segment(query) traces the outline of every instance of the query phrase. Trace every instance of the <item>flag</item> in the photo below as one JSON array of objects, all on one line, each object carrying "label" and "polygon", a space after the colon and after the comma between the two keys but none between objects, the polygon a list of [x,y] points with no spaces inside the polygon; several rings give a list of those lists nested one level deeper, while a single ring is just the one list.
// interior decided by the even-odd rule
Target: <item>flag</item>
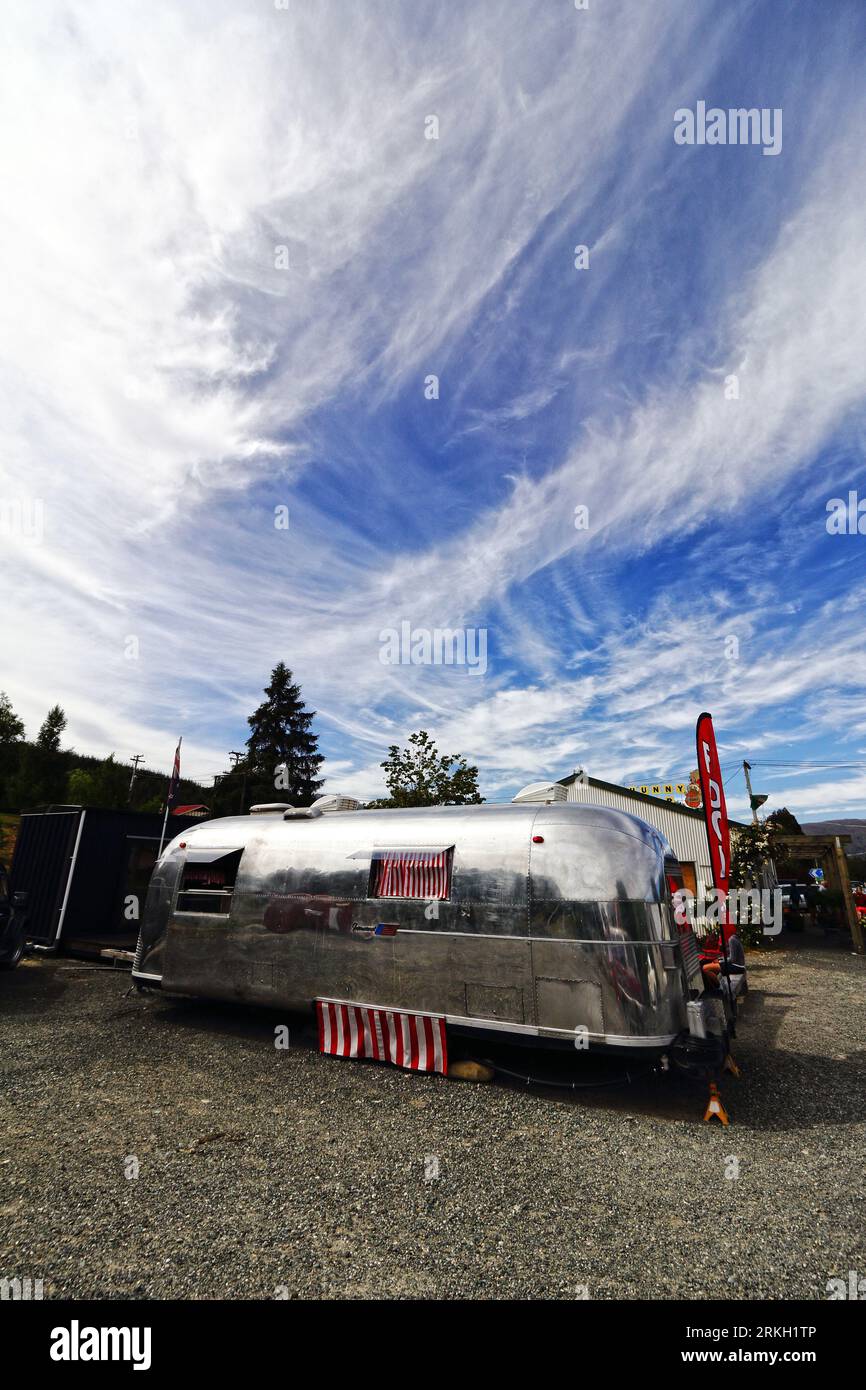
[{"label": "flag", "polygon": [[174,759],[173,769],[168,787],[166,802],[168,807],[172,806],[177,796],[178,787],[180,776],[180,753],[182,740],[182,736],[178,743]]},{"label": "flag", "polygon": [[[698,766],[714,887],[727,899],[730,874],[730,834],[720,765],[711,714],[703,711],[697,720],[696,739]],[[723,908],[721,915],[722,952],[726,955],[726,942],[737,928],[727,920],[727,915]]]},{"label": "flag", "polygon": [[447,1042],[444,1016],[404,1012],[326,999],[316,999],[319,1036],[319,1051],[324,1054],[389,1062],[407,1069],[447,1074]]},{"label": "flag", "polygon": [[711,714],[704,712],[698,718],[696,729],[696,738],[700,780],[703,799],[714,885],[727,896],[730,873],[730,835],[719,760]]}]

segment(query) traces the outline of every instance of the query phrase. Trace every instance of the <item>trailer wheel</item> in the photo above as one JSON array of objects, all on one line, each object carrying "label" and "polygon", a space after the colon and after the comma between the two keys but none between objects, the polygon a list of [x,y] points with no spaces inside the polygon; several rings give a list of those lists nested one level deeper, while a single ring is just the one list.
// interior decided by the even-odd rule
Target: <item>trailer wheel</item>
[{"label": "trailer wheel", "polygon": [[24,917],[19,916],[17,920],[13,914],[6,930],[6,937],[0,947],[0,970],[14,970],[23,954],[26,942],[25,923]]},{"label": "trailer wheel", "polygon": [[16,968],[24,953],[25,939],[22,931],[15,942],[0,955],[0,971],[10,971]]}]

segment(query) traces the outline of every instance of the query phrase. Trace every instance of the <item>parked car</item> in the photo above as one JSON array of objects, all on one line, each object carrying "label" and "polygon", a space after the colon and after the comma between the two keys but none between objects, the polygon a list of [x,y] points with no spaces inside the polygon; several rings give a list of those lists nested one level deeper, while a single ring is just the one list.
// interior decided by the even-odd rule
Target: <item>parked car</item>
[{"label": "parked car", "polygon": [[783,927],[787,930],[797,932],[804,930],[807,907],[807,899],[806,895],[811,885],[806,883],[789,882],[781,882],[779,886],[782,892],[783,918]]},{"label": "parked car", "polygon": [[25,944],[26,908],[27,894],[22,892],[11,894],[9,876],[5,866],[0,862],[0,970],[12,970],[17,966],[24,952]]}]

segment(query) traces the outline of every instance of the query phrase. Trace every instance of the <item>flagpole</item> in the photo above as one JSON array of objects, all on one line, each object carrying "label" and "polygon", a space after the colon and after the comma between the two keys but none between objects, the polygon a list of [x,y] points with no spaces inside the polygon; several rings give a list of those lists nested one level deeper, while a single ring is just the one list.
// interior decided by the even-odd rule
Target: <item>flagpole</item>
[{"label": "flagpole", "polygon": [[162,856],[166,833],[167,819],[171,803],[177,793],[177,788],[180,778],[180,751],[182,743],[182,736],[180,736],[178,742],[166,797],[166,803],[158,856],[159,860]]}]

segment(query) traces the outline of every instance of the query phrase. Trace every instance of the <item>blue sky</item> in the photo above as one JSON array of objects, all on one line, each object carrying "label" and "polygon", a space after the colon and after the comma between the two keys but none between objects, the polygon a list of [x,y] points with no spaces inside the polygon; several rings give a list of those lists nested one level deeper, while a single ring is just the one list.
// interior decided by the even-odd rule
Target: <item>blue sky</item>
[{"label": "blue sky", "polygon": [[[419,727],[480,766],[482,790],[492,799],[581,765],[610,781],[684,780],[693,764],[695,715],[712,710],[725,764],[752,759],[756,786],[803,817],[866,815],[866,535],[828,535],[827,501],[866,490],[863,444],[866,391],[866,8],[861,4],[613,0],[466,0],[298,0],[122,7],[98,2],[84,6],[12,4],[4,21],[3,166],[2,257],[9,281],[0,344],[6,619],[2,684],[33,734],[50,703],[64,704],[73,747],[168,767],[177,734],[184,733],[184,771],[206,780],[224,768],[276,660],[289,663],[314,709],[330,789],[377,795],[386,747]],[[674,112],[697,105],[781,109],[782,147],[676,145]],[[380,633],[407,620],[415,629],[484,628],[488,668],[382,665]],[[40,534],[13,525],[15,514],[39,502]],[[742,774],[730,781],[731,810],[744,812]],[[275,507],[289,508],[289,529],[274,528]],[[589,267],[575,268],[575,246],[589,247]]]}]

